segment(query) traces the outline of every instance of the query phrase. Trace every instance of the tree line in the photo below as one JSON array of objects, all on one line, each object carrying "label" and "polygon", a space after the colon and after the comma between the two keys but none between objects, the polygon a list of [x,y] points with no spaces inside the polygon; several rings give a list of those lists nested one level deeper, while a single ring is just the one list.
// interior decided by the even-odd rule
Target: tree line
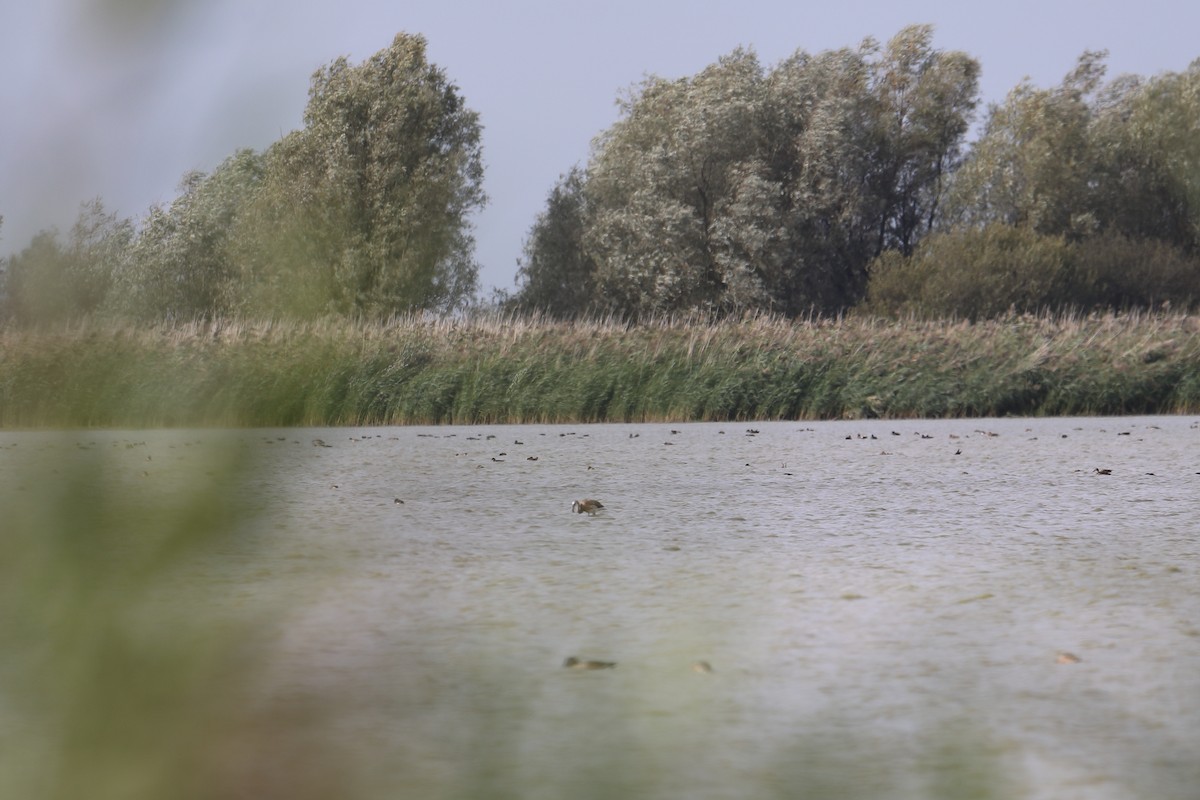
[{"label": "tree line", "polygon": [[1059,86],[1041,90],[1024,81],[987,112],[976,141],[966,141],[978,103],[979,63],[964,53],[934,49],[931,26],[911,26],[882,46],[870,39],[857,48],[796,55],[766,70],[750,51],[736,50],[691,78],[649,78],[625,99],[620,120],[597,140],[590,162],[563,175],[530,231],[510,305],[563,317],[601,313],[640,316],[686,311],[838,314],[855,308],[881,314],[984,317],[1016,310],[1174,305],[1194,306],[1200,295],[1200,60],[1183,73],[1104,80],[1104,53],[1086,52]]},{"label": "tree line", "polygon": [[[750,49],[736,49],[695,75],[679,79],[649,78],[621,98],[619,120],[595,140],[589,160],[562,175],[528,232],[514,288],[491,301],[506,308],[565,318],[600,315],[634,319],[678,313],[877,314],[982,318],[1017,310],[1196,306],[1200,298],[1200,59],[1183,72],[1105,80],[1104,53],[1085,52],[1058,86],[1039,89],[1026,80],[986,111],[974,141],[980,64],[965,53],[934,48],[931,26],[906,27],[890,40],[812,54],[802,51],[767,69]],[[479,120],[441,69],[426,61],[424,38],[400,33],[391,46],[357,66],[340,59],[313,75],[303,127],[261,152],[238,151],[210,174],[189,173],[169,207],[154,207],[138,225],[106,212],[100,200],[85,204],[65,243],[54,230],[41,234],[8,264],[4,309],[16,320],[60,320],[95,314],[145,320],[233,315],[379,317],[414,310],[446,312],[479,302],[470,215],[485,203]]]},{"label": "tree line", "polygon": [[373,317],[424,309],[446,311],[463,304],[476,293],[478,272],[469,218],[484,202],[480,121],[442,69],[428,62],[424,37],[400,33],[388,47],[356,66],[341,57],[312,75],[303,126],[262,151],[239,150],[208,174],[193,172],[182,177],[178,197],[166,207],[152,207],[138,225],[106,211],[100,199],[85,203],[65,242],[55,230],[43,232],[7,265],[5,307],[17,322],[58,321],[93,315],[142,320],[210,318],[229,315],[295,317],[338,315]]}]

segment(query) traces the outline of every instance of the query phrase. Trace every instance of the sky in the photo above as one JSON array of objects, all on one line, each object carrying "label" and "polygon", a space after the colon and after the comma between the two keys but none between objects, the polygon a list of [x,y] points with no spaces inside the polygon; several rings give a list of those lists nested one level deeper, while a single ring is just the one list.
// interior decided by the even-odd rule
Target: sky
[{"label": "sky", "polygon": [[804,0],[423,0],[416,2],[369,0],[42,0],[4,3],[0,20],[0,257],[24,248],[40,229],[69,230],[81,203],[99,196],[108,210],[139,220],[153,204],[169,204],[185,172],[211,170],[240,147],[261,150],[301,125],[311,73],[342,55],[356,64],[389,45],[398,31],[425,35],[429,59],[444,70],[482,120],[488,206],[474,217],[481,289],[512,289],[525,236],[560,174],[588,160],[592,139],[618,120],[616,100],[650,74],[672,79],[692,75],[739,46],[753,49],[768,68],[800,49],[812,53],[858,44],[868,36],[884,42],[907,24],[933,23],[937,49],[964,51],[982,63],[981,103],[997,103],[1026,76],[1037,86],[1056,86],[1084,50],[1108,49],[1109,76],[1182,71],[1200,55],[1200,3],[1171,0],[1009,0],[984,4],[963,0],[862,0],[846,3]]}]

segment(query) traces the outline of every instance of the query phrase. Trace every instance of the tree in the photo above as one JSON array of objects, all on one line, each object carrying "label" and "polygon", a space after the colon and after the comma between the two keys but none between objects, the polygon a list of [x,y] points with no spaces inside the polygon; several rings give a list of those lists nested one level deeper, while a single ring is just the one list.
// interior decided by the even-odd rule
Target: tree
[{"label": "tree", "polygon": [[878,145],[874,131],[876,115],[870,87],[869,59],[876,45],[868,39],[859,49],[844,48],[811,56],[801,51],[776,68],[770,86],[775,127],[779,132],[769,151],[770,177],[778,186],[784,232],[778,243],[780,272],[772,283],[776,307],[790,315],[810,311],[836,311],[858,298],[865,283],[865,265],[876,247],[875,237],[884,202],[872,192],[872,165]]},{"label": "tree", "polygon": [[557,318],[570,318],[596,309],[599,304],[595,292],[595,263],[585,252],[582,240],[586,222],[587,208],[583,172],[574,167],[567,175],[561,177],[547,199],[546,209],[537,217],[526,240],[516,279],[520,288],[510,304],[518,310],[541,312]]},{"label": "tree", "polygon": [[143,221],[132,255],[119,279],[120,288],[110,304],[114,311],[137,319],[198,319],[227,315],[237,310],[244,290],[235,234],[263,180],[263,157],[247,148],[228,158],[209,175],[198,172],[187,173],[180,185],[180,194],[168,208],[152,207]]},{"label": "tree", "polygon": [[59,241],[58,231],[52,229],[40,231],[22,251],[10,257],[6,279],[6,316],[22,324],[30,324],[41,321],[58,322],[67,319],[71,314],[71,305],[68,294],[70,265]]},{"label": "tree", "polygon": [[676,80],[649,78],[622,102],[622,118],[599,138],[586,172],[583,252],[595,266],[596,291],[610,309],[630,316],[688,310],[723,313],[757,309],[796,314],[812,310],[835,312],[853,305],[865,294],[868,262],[887,248],[909,252],[938,220],[945,177],[957,166],[977,93],[978,63],[963,54],[933,49],[930,26],[904,28],[883,50],[871,39],[856,48],[811,55],[800,51],[770,71],[764,71],[753,53],[739,48],[693,77]]},{"label": "tree", "polygon": [[1126,76],[1113,82],[1098,99],[1091,133],[1100,175],[1095,191],[1094,212],[1102,228],[1126,238],[1159,240],[1187,252],[1196,252],[1200,244],[1200,139],[1196,128],[1200,115],[1200,59],[1182,73],[1166,73],[1147,79]]},{"label": "tree", "polygon": [[652,77],[622,104],[623,118],[601,137],[597,151],[588,167],[586,192],[593,210],[585,236],[585,247],[596,262],[599,291],[612,309],[632,315],[696,308],[714,309],[721,304],[725,283],[716,228],[729,200],[738,164],[753,157],[759,138],[757,126],[760,111],[762,72],[754,53],[738,49],[692,78],[672,81]]},{"label": "tree", "polygon": [[932,26],[920,25],[903,28],[882,48],[869,38],[856,49],[845,48],[811,56],[800,51],[774,70],[769,81],[769,148],[763,159],[783,201],[779,217],[786,232],[777,242],[779,273],[773,282],[773,307],[792,315],[814,309],[834,313],[855,304],[866,292],[869,262],[883,252],[895,249],[908,254],[938,221],[946,178],[959,165],[963,141],[977,102],[979,63],[961,52],[934,49]]},{"label": "tree", "polygon": [[[952,181],[948,230],[965,227],[980,232],[979,242],[1000,241],[994,226],[1005,226],[1045,238],[1063,237],[1070,246],[1070,269],[1057,272],[1058,294],[1043,294],[1043,305],[1123,308],[1168,302],[1187,307],[1200,296],[1200,275],[1196,259],[1200,230],[1200,141],[1195,134],[1200,112],[1200,61],[1183,74],[1164,74],[1147,80],[1127,75],[1103,85],[1105,53],[1085,52],[1058,87],[1042,90],[1023,82],[1001,104],[991,109],[983,134]],[[1003,276],[987,275],[988,264],[960,263],[957,269],[986,281],[1003,281]],[[986,257],[993,266],[1001,263],[982,249],[962,251],[962,257]],[[1025,275],[1033,287],[1046,282],[1048,276]],[[888,268],[890,287],[895,275],[916,273]],[[938,259],[927,253],[921,272]]]},{"label": "tree", "polygon": [[882,198],[885,211],[881,218],[876,254],[893,248],[908,256],[921,237],[932,230],[938,219],[944,182],[960,163],[964,138],[977,103],[979,63],[960,52],[939,52],[932,47],[933,27],[922,25],[905,28],[890,41],[872,72],[872,94],[876,99],[879,150],[875,192]]},{"label": "tree", "polygon": [[27,248],[10,259],[6,279],[6,303],[9,315],[22,324],[57,324],[80,319],[100,311],[129,253],[134,234],[132,222],[105,211],[102,201],[98,198],[82,204],[65,246],[59,240],[58,232],[52,229],[38,233]]},{"label": "tree", "polygon": [[313,74],[303,128],[272,146],[266,154],[264,185],[241,237],[257,300],[271,310],[300,314],[332,312],[381,316],[416,309],[451,309],[467,301],[478,283],[468,216],[483,204],[480,122],[442,70],[427,62],[425,38],[401,33],[389,47],[354,67],[343,57]]},{"label": "tree", "polygon": [[968,158],[956,175],[950,199],[952,222],[981,226],[996,223],[1026,227],[1041,234],[1082,236],[1095,230],[1093,190],[1098,178],[1098,162],[1091,140],[1092,109],[1090,103],[1103,78],[1105,52],[1084,52],[1076,66],[1055,89],[1040,90],[1025,81],[1009,93],[1003,104],[991,108],[981,137],[972,147]]}]

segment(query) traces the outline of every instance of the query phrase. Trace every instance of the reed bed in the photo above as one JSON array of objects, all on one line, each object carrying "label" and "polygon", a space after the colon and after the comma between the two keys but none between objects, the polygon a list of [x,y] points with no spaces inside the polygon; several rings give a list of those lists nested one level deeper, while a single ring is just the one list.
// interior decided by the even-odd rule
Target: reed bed
[{"label": "reed bed", "polygon": [[1200,316],[1135,313],[1118,315],[1014,316],[987,322],[895,320],[862,317],[796,320],[761,315],[737,319],[663,318],[632,326],[609,318],[567,323],[533,317],[485,316],[455,319],[408,317],[377,323],[331,320],[304,322],[229,320],[138,328],[89,323],[54,331],[0,330],[0,427],[288,426],[802,419],[1200,413]]}]

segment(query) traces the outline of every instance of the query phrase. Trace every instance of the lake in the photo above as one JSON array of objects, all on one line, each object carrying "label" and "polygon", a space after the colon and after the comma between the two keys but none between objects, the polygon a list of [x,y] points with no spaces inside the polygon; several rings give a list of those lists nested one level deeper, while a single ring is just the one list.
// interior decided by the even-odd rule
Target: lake
[{"label": "lake", "polygon": [[[249,461],[230,492],[244,515],[244,532],[178,567],[173,585],[196,588],[213,614],[257,622],[248,704],[288,745],[270,755],[302,774],[336,762],[343,782],[404,797],[846,797],[1195,798],[1200,784],[1200,425],[1194,417],[491,426],[207,431],[0,432],[0,484],[18,497],[36,492],[38,471],[79,450],[103,454],[105,491],[128,492],[157,505],[182,497],[212,474],[211,451],[230,440]],[[613,670],[564,669],[567,656],[617,662]],[[597,515],[570,513],[574,499],[600,499]]]}]

